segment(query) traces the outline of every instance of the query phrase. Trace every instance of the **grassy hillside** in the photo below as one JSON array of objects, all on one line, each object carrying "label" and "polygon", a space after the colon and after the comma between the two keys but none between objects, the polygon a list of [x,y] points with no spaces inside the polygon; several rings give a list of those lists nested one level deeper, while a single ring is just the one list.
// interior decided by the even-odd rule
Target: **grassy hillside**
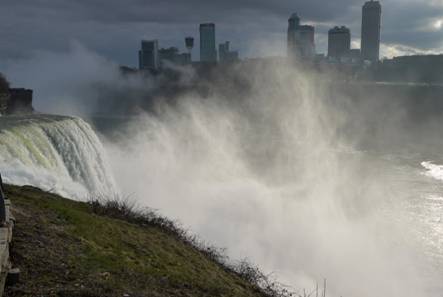
[{"label": "grassy hillside", "polygon": [[205,253],[194,248],[189,244],[156,226],[138,224],[100,214],[89,204],[76,202],[30,187],[6,186],[6,193],[13,203],[13,213],[17,221],[14,231],[12,257],[15,266],[21,268],[21,282],[15,286],[7,289],[6,296],[234,296],[263,296],[259,289],[244,278],[215,262]]}]

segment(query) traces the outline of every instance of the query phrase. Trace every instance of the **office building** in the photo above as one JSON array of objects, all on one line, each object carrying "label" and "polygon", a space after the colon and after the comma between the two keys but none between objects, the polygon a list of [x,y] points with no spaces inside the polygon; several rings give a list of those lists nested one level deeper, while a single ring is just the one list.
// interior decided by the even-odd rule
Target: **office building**
[{"label": "office building", "polygon": [[200,62],[215,63],[217,62],[216,40],[215,35],[215,24],[212,23],[200,24]]},{"label": "office building", "polygon": [[141,49],[139,52],[139,69],[142,70],[154,70],[154,71],[159,69],[160,65],[158,46],[158,40],[143,40],[141,43]]},{"label": "office building", "polygon": [[297,45],[296,39],[297,31],[300,25],[300,19],[297,14],[298,13],[293,13],[295,14],[292,14],[288,21],[287,43],[287,51],[288,57],[290,57],[294,55],[297,51],[296,43]]},{"label": "office building", "polygon": [[340,61],[344,58],[349,56],[350,52],[351,44],[351,35],[350,31],[347,27],[341,26],[343,27],[335,27],[329,30],[328,35],[328,59],[336,61]]},{"label": "office building", "polygon": [[301,57],[311,59],[315,57],[315,29],[313,26],[305,25],[301,25],[298,30],[299,34],[298,33],[299,39],[299,49]]},{"label": "office building", "polygon": [[230,63],[235,62],[239,60],[239,55],[238,51],[231,51],[230,48],[230,43],[231,42],[227,41],[226,42],[219,45],[219,61],[222,63]]},{"label": "office building", "polygon": [[348,57],[352,63],[359,63],[361,60],[361,50],[359,49],[350,49]]},{"label": "office building", "polygon": [[361,45],[361,56],[364,61],[376,62],[379,61],[380,44],[381,22],[381,14],[382,10],[379,1],[374,1],[372,0],[365,3],[362,10],[362,22]]},{"label": "office building", "polygon": [[163,67],[167,66],[168,63],[174,65],[187,65],[191,63],[191,54],[189,53],[180,53],[177,47],[171,47],[169,48],[163,48],[159,50],[159,55],[161,63],[162,68]]},{"label": "office building", "polygon": [[313,26],[305,25],[300,25],[300,19],[296,13],[295,13],[289,18],[288,23],[287,45],[288,57],[290,58],[313,59],[315,56],[315,29]]}]

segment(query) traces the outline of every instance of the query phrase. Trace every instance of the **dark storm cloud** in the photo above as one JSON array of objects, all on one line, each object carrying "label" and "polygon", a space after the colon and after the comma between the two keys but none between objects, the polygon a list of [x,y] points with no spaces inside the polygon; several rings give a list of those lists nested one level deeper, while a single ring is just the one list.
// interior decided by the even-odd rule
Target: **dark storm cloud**
[{"label": "dark storm cloud", "polygon": [[[354,37],[359,38],[362,0],[336,0],[332,1],[318,0],[303,1],[299,0],[229,0],[219,1],[197,0],[166,0],[160,1],[140,0],[4,0],[0,4],[0,35],[2,39],[0,46],[0,59],[7,59],[27,56],[34,50],[66,50],[72,41],[78,41],[110,58],[122,63],[135,64],[137,48],[140,38],[158,38],[163,46],[177,45],[182,47],[183,37],[190,34],[198,38],[198,23],[212,21],[217,23],[217,37],[219,41],[230,39],[233,45],[244,53],[257,54],[257,47],[265,45],[270,49],[269,54],[283,53],[287,18],[293,12],[298,12],[303,20],[317,25],[319,50],[324,50],[327,29],[331,26],[345,24],[351,27]],[[439,50],[442,46],[442,29],[435,25],[439,18],[443,20],[443,6],[439,1],[411,0],[383,0],[383,42],[389,45],[399,45],[428,50]]]}]

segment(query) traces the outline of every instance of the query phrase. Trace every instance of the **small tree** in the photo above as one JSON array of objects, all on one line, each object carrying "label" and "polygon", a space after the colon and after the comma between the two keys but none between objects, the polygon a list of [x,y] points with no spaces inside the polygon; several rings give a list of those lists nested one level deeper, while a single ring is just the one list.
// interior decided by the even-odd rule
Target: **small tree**
[{"label": "small tree", "polygon": [[9,83],[6,79],[2,73],[0,73],[0,93],[3,93],[8,92],[9,87]]}]

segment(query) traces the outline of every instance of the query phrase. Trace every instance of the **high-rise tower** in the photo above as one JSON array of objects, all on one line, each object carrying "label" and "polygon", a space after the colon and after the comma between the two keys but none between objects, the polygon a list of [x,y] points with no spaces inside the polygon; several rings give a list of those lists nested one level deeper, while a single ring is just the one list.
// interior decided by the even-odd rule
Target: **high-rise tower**
[{"label": "high-rise tower", "polygon": [[297,43],[296,40],[297,31],[300,26],[300,19],[297,14],[298,13],[293,13],[295,14],[292,14],[288,21],[287,43],[287,50],[288,56],[292,56],[297,51],[296,46]]},{"label": "high-rise tower", "polygon": [[200,24],[200,62],[217,62],[217,52],[216,48],[215,29],[215,24],[212,23]]},{"label": "high-rise tower", "polygon": [[361,55],[363,60],[367,60],[372,62],[376,62],[379,60],[380,46],[381,22],[381,15],[382,11],[380,2],[372,0],[365,3],[362,10],[362,22],[361,45]]},{"label": "high-rise tower", "polygon": [[160,63],[158,48],[158,40],[143,40],[141,43],[141,49],[139,52],[139,68],[142,70],[158,70]]},{"label": "high-rise tower", "polygon": [[305,59],[310,59],[314,58],[315,54],[315,44],[314,40],[315,34],[315,29],[313,26],[305,25],[300,25],[300,19],[296,13],[291,15],[288,21],[287,46],[287,53],[289,58],[293,58],[295,57]]},{"label": "high-rise tower", "polygon": [[340,61],[343,57],[348,57],[350,53],[351,43],[351,35],[350,31],[347,27],[341,26],[343,27],[335,27],[329,30],[328,35],[328,57],[335,60]]}]

